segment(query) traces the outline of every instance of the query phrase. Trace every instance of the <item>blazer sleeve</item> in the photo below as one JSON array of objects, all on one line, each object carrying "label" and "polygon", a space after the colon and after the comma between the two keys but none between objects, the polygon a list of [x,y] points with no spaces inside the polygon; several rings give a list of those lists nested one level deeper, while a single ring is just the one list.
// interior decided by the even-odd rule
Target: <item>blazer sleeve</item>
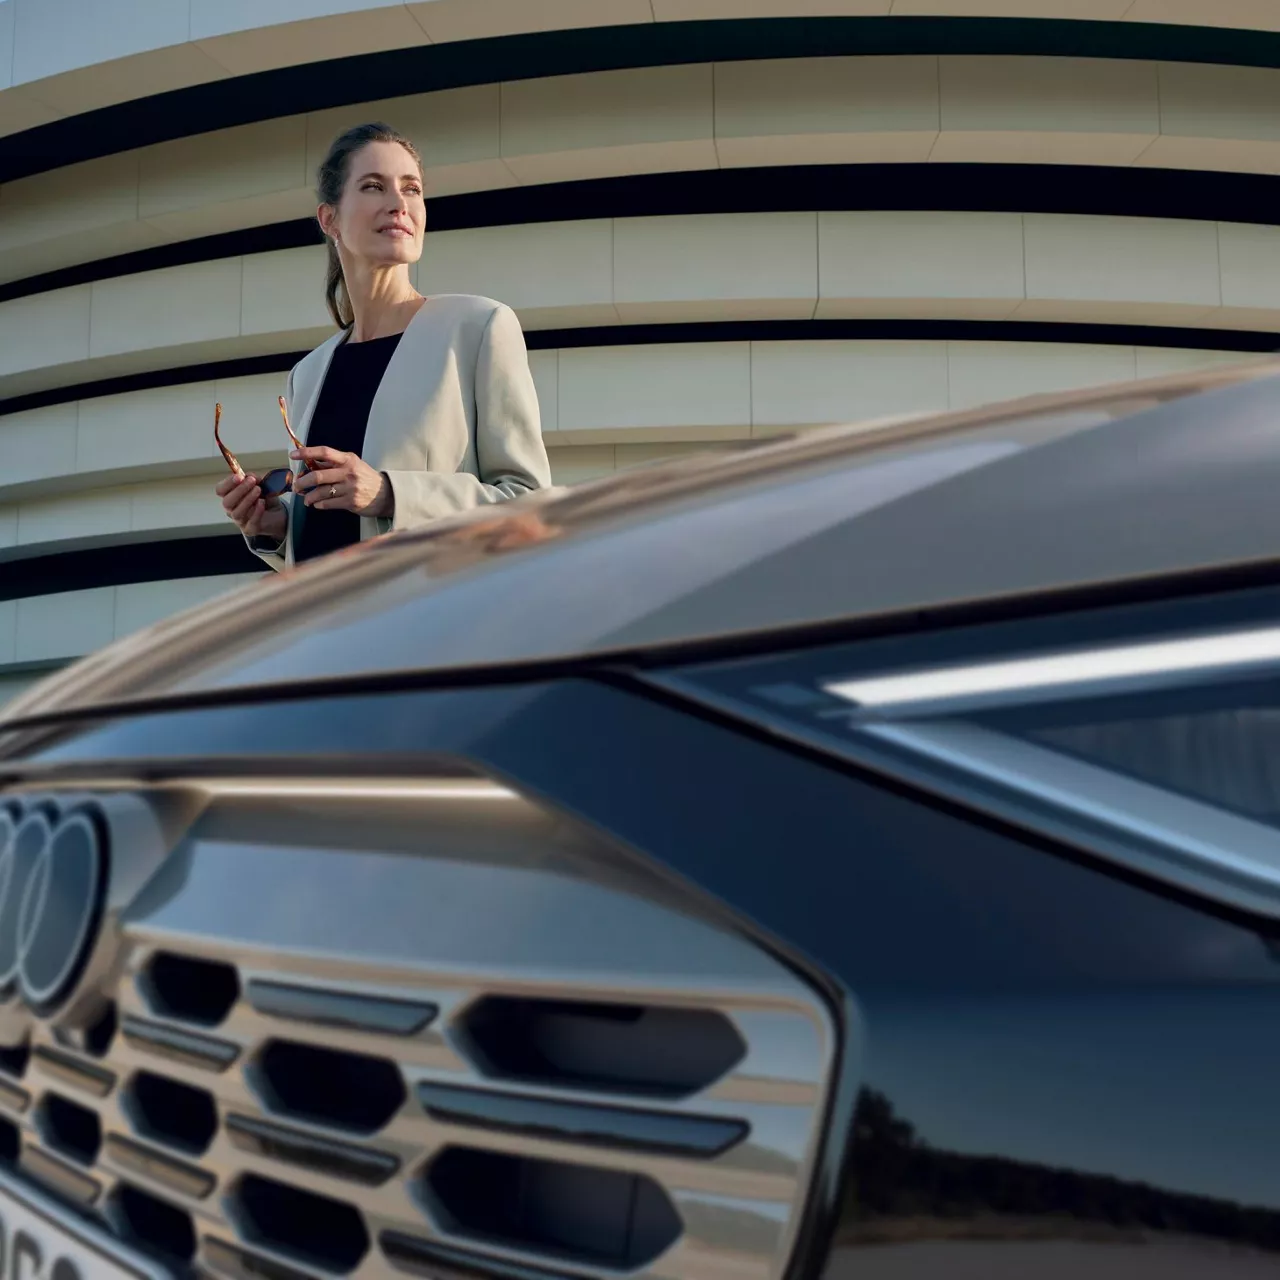
[{"label": "blazer sleeve", "polygon": [[478,354],[475,371],[476,449],[479,475],[409,470],[385,471],[395,498],[392,518],[378,521],[381,532],[397,531],[470,508],[518,497],[551,484],[550,468],[541,430],[539,407],[521,327],[513,309],[500,303],[489,318]]},{"label": "blazer sleeve", "polygon": [[[292,523],[289,496],[282,499],[286,507],[286,529],[284,539],[278,541],[262,535],[243,535],[249,550],[275,571],[283,571],[287,566],[287,549]],[[285,395],[286,404],[291,422],[294,421],[293,400],[294,378],[294,369],[291,369],[286,380]]]}]

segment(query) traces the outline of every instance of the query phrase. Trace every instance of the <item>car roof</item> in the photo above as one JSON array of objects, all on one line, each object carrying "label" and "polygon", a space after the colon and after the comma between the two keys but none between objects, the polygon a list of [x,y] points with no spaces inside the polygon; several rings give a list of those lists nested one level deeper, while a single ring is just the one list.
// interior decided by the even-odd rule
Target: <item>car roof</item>
[{"label": "car roof", "polygon": [[713,455],[658,464],[589,484],[491,508],[372,543],[267,580],[118,643],[37,687],[0,714],[4,719],[145,699],[225,694],[234,689],[405,672],[455,672],[665,650],[956,605],[1278,559],[1277,496],[1280,488],[1280,364],[1269,362],[894,422],[825,428]]}]

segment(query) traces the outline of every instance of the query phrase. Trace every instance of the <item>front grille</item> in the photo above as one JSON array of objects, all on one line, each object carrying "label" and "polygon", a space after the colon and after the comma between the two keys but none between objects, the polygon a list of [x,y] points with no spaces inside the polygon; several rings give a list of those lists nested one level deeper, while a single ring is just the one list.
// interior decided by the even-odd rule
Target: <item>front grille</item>
[{"label": "front grille", "polygon": [[69,1026],[37,1021],[28,1039],[0,1050],[0,1162],[105,1224],[131,1246],[213,1275],[282,1277],[504,1273],[612,1276],[620,1272],[669,1280],[715,1272],[725,1280],[775,1280],[785,1264],[812,1168],[834,1040],[823,1005],[799,979],[742,939],[692,915],[664,889],[592,876],[588,840],[511,796],[500,809],[473,804],[470,826],[429,790],[392,810],[354,789],[290,833],[263,818],[278,796],[207,782],[198,812],[171,840],[172,853],[123,913],[122,953],[100,1009]]}]

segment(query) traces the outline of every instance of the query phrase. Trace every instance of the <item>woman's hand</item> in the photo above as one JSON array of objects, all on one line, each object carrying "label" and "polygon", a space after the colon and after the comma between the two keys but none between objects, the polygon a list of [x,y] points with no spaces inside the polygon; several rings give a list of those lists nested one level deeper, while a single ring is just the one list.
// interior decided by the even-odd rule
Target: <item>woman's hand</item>
[{"label": "woman's hand", "polygon": [[323,510],[349,510],[360,516],[381,517],[392,515],[392,491],[385,475],[369,466],[359,455],[336,450],[326,446],[315,446],[292,451],[291,457],[299,459],[316,469],[297,476],[292,489],[308,506]]},{"label": "woman's hand", "polygon": [[278,501],[268,508],[263,498],[255,476],[250,474],[238,478],[234,475],[228,475],[216,487],[215,492],[220,497],[224,510],[246,536],[264,535],[283,541],[287,525],[287,511]]}]

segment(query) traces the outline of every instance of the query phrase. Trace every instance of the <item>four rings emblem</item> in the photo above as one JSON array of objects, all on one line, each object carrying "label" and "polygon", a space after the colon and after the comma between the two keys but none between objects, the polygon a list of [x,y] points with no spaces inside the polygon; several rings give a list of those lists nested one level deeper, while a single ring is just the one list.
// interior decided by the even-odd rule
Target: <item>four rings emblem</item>
[{"label": "four rings emblem", "polygon": [[91,813],[81,810],[60,815],[42,806],[18,815],[0,809],[0,1001],[17,997],[36,1014],[49,1014],[72,992],[93,950],[100,925],[107,874],[107,852],[101,829]]}]

